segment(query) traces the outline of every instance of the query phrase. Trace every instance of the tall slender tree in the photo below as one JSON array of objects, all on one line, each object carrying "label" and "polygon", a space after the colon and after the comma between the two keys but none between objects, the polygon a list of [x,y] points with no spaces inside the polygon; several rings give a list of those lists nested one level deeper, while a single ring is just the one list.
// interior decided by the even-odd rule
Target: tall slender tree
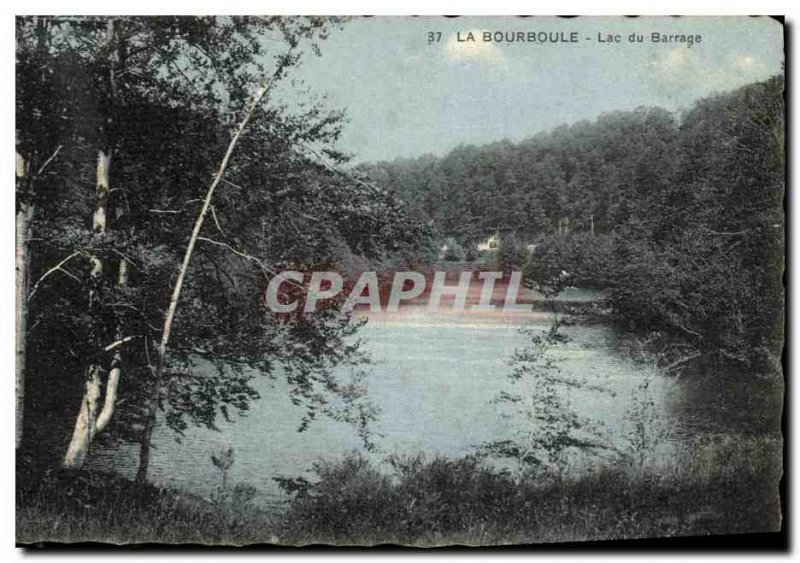
[{"label": "tall slender tree", "polygon": [[[339,21],[325,18],[91,18],[48,19],[50,48],[42,60],[34,59],[35,21],[18,18],[18,135],[22,149],[28,140],[64,145],[42,185],[35,258],[29,262],[32,283],[26,373],[31,407],[26,413],[35,434],[24,442],[46,455],[67,451],[60,461],[70,467],[81,467],[95,443],[138,442],[142,453],[140,477],[146,479],[153,425],[164,423],[179,435],[192,423],[215,428],[217,419],[245,410],[258,395],[250,381],[259,373],[276,378],[278,365],[290,384],[292,401],[307,408],[298,426],[302,430],[320,413],[355,424],[363,436],[375,413],[365,398],[363,355],[354,337],[360,323],[325,311],[306,315],[293,325],[266,314],[260,296],[270,277],[281,268],[342,264],[353,258],[376,260],[412,248],[424,239],[422,224],[403,220],[398,201],[339,168],[347,159],[334,149],[343,116],[312,99],[292,104],[293,110],[269,98],[270,90],[254,103],[252,96],[265,76],[274,76],[273,86],[291,87],[284,79]],[[63,435],[45,430],[67,426],[72,434]]]}]

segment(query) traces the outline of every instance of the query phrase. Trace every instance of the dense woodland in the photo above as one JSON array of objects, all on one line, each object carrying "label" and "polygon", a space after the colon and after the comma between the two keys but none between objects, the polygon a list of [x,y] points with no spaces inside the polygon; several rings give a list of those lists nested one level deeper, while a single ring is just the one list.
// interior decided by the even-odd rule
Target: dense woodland
[{"label": "dense woodland", "polygon": [[[321,18],[38,18],[17,18],[16,121],[17,149],[17,364],[18,418],[18,445],[45,464],[81,467],[94,440],[141,444],[139,479],[146,480],[152,427],[158,415],[179,435],[191,424],[214,427],[217,419],[245,409],[258,396],[250,383],[255,369],[271,378],[279,365],[292,387],[290,400],[307,408],[302,428],[323,414],[363,427],[374,416],[359,378],[341,380],[332,375],[335,366],[360,364],[364,357],[351,339],[359,323],[323,311],[283,324],[266,314],[260,299],[269,277],[282,268],[311,269],[406,260],[430,245],[426,226],[410,217],[388,193],[340,170],[347,159],[333,148],[342,126],[342,114],[322,107],[313,96],[297,97],[292,108],[270,97],[274,88],[293,79],[292,70],[317,52],[329,29],[342,22]],[[234,148],[191,255],[169,340],[163,338],[168,307],[204,197],[228,148]],[[263,86],[266,95],[250,116],[248,106]],[[166,361],[159,367],[160,344],[165,344]]]},{"label": "dense woodland", "polygon": [[[441,238],[454,237],[464,250],[460,258],[475,259],[475,245],[495,234],[501,237],[500,262],[504,268],[524,269],[531,284],[557,282],[563,269],[570,277],[564,283],[607,290],[614,312],[636,331],[659,331],[679,338],[687,347],[680,358],[699,356],[745,364],[769,362],[770,373],[780,356],[782,332],[783,218],[784,167],[783,76],[777,77],[704,99],[678,115],[653,106],[603,114],[594,121],[561,126],[516,144],[506,141],[484,146],[461,146],[440,159],[432,156],[362,166],[369,175],[412,209],[415,216],[431,225]],[[537,245],[531,257],[525,249],[530,243]]]}]

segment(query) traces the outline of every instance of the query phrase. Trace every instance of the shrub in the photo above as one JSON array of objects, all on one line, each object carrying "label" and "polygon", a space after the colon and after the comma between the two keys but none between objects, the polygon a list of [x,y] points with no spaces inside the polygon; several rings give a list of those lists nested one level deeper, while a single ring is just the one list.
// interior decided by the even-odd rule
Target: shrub
[{"label": "shrub", "polygon": [[572,407],[571,391],[581,389],[608,394],[608,390],[571,375],[562,374],[553,350],[568,338],[559,331],[559,324],[556,319],[547,332],[524,328],[519,330],[530,339],[528,345],[515,351],[511,360],[512,371],[509,375],[511,386],[499,393],[492,402],[500,407],[500,416],[508,421],[509,433],[507,438],[486,443],[481,447],[484,454],[510,460],[517,464],[518,474],[531,473],[541,474],[554,470],[560,474],[566,464],[567,456],[571,451],[594,452],[607,447],[600,422],[582,415]]},{"label": "shrub", "polygon": [[[319,464],[316,468],[318,479],[296,494],[279,529],[280,542],[291,544],[325,543],[371,545],[378,543],[399,543],[415,545],[531,543],[773,531],[780,527],[776,470],[767,470],[775,452],[770,438],[749,440],[746,448],[735,447],[735,442],[720,443],[701,455],[695,451],[669,465],[635,472],[627,463],[590,467],[580,475],[567,475],[560,479],[526,476],[518,481],[504,471],[486,465],[472,457],[457,459],[413,457],[390,458],[391,475],[382,474],[369,460],[353,455],[338,463]],[[732,447],[723,461],[720,447]]]},{"label": "shrub", "polygon": [[454,237],[448,237],[445,241],[445,250],[442,259],[446,261],[455,262],[460,262],[465,260],[467,255],[467,251]]},{"label": "shrub", "polygon": [[496,265],[499,269],[507,274],[514,271],[522,271],[529,259],[530,253],[524,244],[514,234],[509,234],[502,237],[495,256]]},{"label": "shrub", "polygon": [[565,271],[568,275],[570,284],[583,288],[602,289],[607,287],[610,279],[609,270],[612,266],[611,254],[613,249],[612,238],[604,235],[592,236],[586,233],[579,232],[565,235],[554,235],[545,237],[539,240],[534,253],[525,270],[526,278],[540,285],[551,285],[552,281],[562,277]]}]

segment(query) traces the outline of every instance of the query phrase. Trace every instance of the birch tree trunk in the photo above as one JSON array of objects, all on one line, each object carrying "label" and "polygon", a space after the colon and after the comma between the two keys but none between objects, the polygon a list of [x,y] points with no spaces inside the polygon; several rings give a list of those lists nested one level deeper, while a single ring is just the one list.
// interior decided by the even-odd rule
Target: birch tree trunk
[{"label": "birch tree trunk", "polygon": [[16,153],[16,173],[17,191],[19,200],[16,218],[15,255],[16,279],[16,300],[15,319],[16,323],[15,342],[15,387],[16,397],[15,426],[15,447],[19,448],[22,442],[23,434],[25,395],[25,376],[26,342],[28,311],[27,301],[29,280],[29,252],[30,226],[33,213],[33,203],[29,201],[23,185],[27,179],[27,170],[29,165],[21,155]]},{"label": "birch tree trunk", "polygon": [[[16,398],[15,419],[15,449],[20,448],[24,432],[25,388],[25,378],[27,347],[28,303],[30,278],[30,241],[32,237],[32,221],[34,213],[34,180],[40,175],[51,160],[55,158],[61,148],[60,146],[42,166],[37,173],[32,175],[30,169],[31,159],[29,154],[27,158],[18,152],[16,154],[16,188],[18,206],[16,215],[15,244],[16,287],[15,332],[15,394]],[[40,54],[48,52],[49,36],[47,18],[36,16],[37,49]]]},{"label": "birch tree trunk", "polygon": [[[101,394],[101,376],[103,369],[100,364],[89,365],[81,408],[73,431],[73,435],[63,461],[63,467],[80,468],[85,461],[92,441],[107,425],[115,409],[118,386],[121,375],[122,351],[118,346],[114,351],[105,387],[105,396],[102,410],[98,415],[98,405]],[[96,237],[102,237],[107,230],[110,177],[113,141],[108,140],[107,145],[107,152],[101,149],[98,153],[96,191],[96,204],[93,219],[93,232]],[[107,43],[110,54],[109,83],[112,107],[117,100],[118,90],[116,73],[123,59],[124,46],[116,20],[112,18],[107,23]],[[91,257],[89,306],[90,310],[98,305],[98,293],[104,270],[103,260],[96,256]],[[127,283],[127,259],[120,260],[117,282],[117,287],[124,287]],[[120,325],[116,327],[117,340],[122,338]],[[112,125],[114,119],[109,117],[108,126]],[[115,40],[117,45],[111,48]]]},{"label": "birch tree trunk", "polygon": [[[63,466],[69,468],[79,468],[83,466],[89,451],[89,447],[97,435],[103,431],[111,419],[115,409],[118,393],[118,387],[122,372],[122,347],[118,345],[115,349],[105,387],[105,393],[102,410],[98,413],[98,406],[101,393],[101,366],[97,364],[90,365],[80,410],[71,441],[64,459]],[[124,287],[127,282],[127,261],[123,258],[120,262],[117,283],[119,287]],[[118,327],[117,334],[118,341],[122,340],[121,331]]]},{"label": "birch tree trunk", "polygon": [[[81,468],[85,460],[91,443],[96,433],[96,423],[98,402],[101,394],[101,365],[93,364],[88,367],[83,397],[71,440],[63,461],[63,466],[69,468]],[[99,150],[96,177],[96,203],[93,219],[93,231],[96,238],[106,233],[108,195],[110,187],[110,176],[111,156]],[[97,292],[103,271],[103,262],[98,256],[91,256],[89,306],[90,310],[97,306],[98,293]]]},{"label": "birch tree trunk", "polygon": [[229,144],[214,178],[206,193],[202,207],[196,219],[171,296],[165,316],[161,339],[158,347],[154,378],[154,391],[148,403],[148,412],[140,446],[140,457],[136,480],[141,483],[147,480],[150,458],[150,445],[157,414],[163,377],[166,364],[166,355],[173,323],[183,285],[187,275],[193,252],[214,194],[226,171],[235,148],[240,138],[257,108],[266,94],[273,80],[280,76],[289,60],[288,53],[268,80],[264,82],[249,105],[236,131]]},{"label": "birch tree trunk", "polygon": [[[104,430],[111,418],[114,412],[117,398],[119,381],[122,374],[122,345],[115,349],[106,385],[104,402],[102,410],[98,416],[95,425],[95,434],[98,434]],[[128,271],[128,263],[126,259],[122,257],[119,266],[117,285],[120,289],[127,285]],[[118,323],[116,333],[116,337],[119,342],[124,338],[121,327]]]}]

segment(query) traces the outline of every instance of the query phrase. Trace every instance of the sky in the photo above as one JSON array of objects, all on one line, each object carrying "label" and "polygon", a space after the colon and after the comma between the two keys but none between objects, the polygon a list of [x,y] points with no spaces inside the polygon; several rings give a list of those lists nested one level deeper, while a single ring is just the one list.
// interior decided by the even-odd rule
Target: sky
[{"label": "sky", "polygon": [[[769,18],[720,17],[696,18],[559,18],[477,17],[443,18],[378,17],[353,19],[322,43],[322,57],[308,57],[299,73],[312,92],[326,95],[325,104],[332,109],[344,109],[348,120],[338,147],[354,155],[355,163],[429,154],[441,155],[461,144],[484,144],[507,139],[515,142],[562,124],[595,118],[603,112],[655,105],[674,111],[689,107],[696,99],[761,80],[780,72],[783,56],[782,26]],[[482,41],[484,32],[526,31],[576,34],[577,43],[502,43]],[[651,42],[652,32],[670,35],[701,35],[701,40],[695,44]],[[598,35],[620,35],[621,43],[598,42]],[[629,42],[632,32],[643,36],[643,42]],[[428,32],[442,32],[429,43]],[[467,41],[470,30],[476,41]]]}]

